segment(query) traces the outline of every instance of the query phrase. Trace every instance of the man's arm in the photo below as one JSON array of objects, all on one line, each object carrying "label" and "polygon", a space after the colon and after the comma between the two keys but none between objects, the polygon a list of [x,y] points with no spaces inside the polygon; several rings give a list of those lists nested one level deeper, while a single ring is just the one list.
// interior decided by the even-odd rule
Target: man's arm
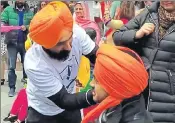
[{"label": "man's arm", "polygon": [[82,33],[78,35],[80,36],[79,39],[81,44],[82,50],[83,55],[84,55],[89,59],[92,64],[95,64],[96,57],[96,53],[99,47],[89,36],[90,35],[86,34],[85,30],[80,27],[78,27],[78,31]]},{"label": "man's arm", "polygon": [[118,29],[115,33],[114,31],[113,37],[114,43],[117,45],[127,45],[131,43],[134,43],[136,41],[135,37],[136,33],[140,28],[141,25],[140,24],[141,19],[143,16],[143,14],[146,16],[145,12],[141,14],[140,14],[131,20],[119,30]]},{"label": "man's arm", "polygon": [[89,54],[85,55],[90,61],[92,64],[95,64],[96,57],[96,53],[99,47],[96,43],[94,48]]},{"label": "man's arm", "polygon": [[8,8],[9,7],[5,8],[3,12],[1,14],[1,25],[8,24],[9,18]]},{"label": "man's arm", "polygon": [[27,31],[26,32],[29,30],[29,26],[32,19],[34,15],[32,11],[29,11],[28,17],[29,15],[28,19],[29,21],[28,25],[25,25],[21,26],[23,31]]},{"label": "man's arm", "polygon": [[26,72],[26,73],[28,77],[31,81],[33,85],[37,88],[38,88],[39,93],[42,93],[44,97],[48,98],[49,99],[53,102],[59,107],[66,110],[74,110],[88,107],[89,106],[95,104],[95,103],[93,100],[93,96],[91,91],[78,93],[74,94],[69,94],[65,88],[57,78],[50,73],[49,74],[49,69],[42,70],[32,70],[27,69]]},{"label": "man's arm", "polygon": [[57,93],[56,94],[49,97],[48,98],[52,101],[58,106],[63,109],[68,110],[75,110],[85,108],[95,104],[95,102],[93,100],[92,91],[90,90],[86,92],[81,92],[73,94],[69,94],[64,87],[64,85],[61,90]]},{"label": "man's arm", "polygon": [[30,12],[30,17],[28,17],[29,21],[29,25],[25,25],[28,31],[30,23],[33,18],[34,14],[32,11],[28,11]]}]

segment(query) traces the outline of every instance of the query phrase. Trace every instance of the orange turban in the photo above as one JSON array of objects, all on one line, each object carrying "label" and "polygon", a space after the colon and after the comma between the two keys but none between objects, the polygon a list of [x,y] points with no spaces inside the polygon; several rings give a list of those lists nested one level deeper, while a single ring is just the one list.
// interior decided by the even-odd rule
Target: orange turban
[{"label": "orange turban", "polygon": [[32,40],[37,43],[48,49],[54,47],[59,41],[61,37],[62,31],[65,30],[72,31],[73,27],[73,18],[71,13],[69,9],[65,3],[57,1],[53,1],[48,4],[35,15],[32,20],[30,24],[29,31],[29,35]]},{"label": "orange turban", "polygon": [[[127,48],[114,46],[107,44],[102,44],[99,49],[97,53],[97,57],[95,66],[94,71],[94,75],[99,84],[102,86],[109,95],[109,96],[104,99],[95,109],[88,113],[82,121],[82,123],[87,123],[89,119],[90,118],[96,115],[109,108],[119,105],[123,100],[140,94],[146,87],[148,83],[148,75],[143,63],[140,57],[133,51]],[[134,58],[131,54],[135,56],[137,58]]]}]

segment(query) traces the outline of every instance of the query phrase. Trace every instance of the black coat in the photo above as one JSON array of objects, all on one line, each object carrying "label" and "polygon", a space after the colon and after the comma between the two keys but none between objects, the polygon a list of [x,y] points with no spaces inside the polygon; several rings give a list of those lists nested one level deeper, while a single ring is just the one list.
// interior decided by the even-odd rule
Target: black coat
[{"label": "black coat", "polygon": [[151,119],[149,114],[146,110],[145,108],[145,104],[144,99],[142,95],[139,95],[132,98],[125,100],[119,105],[115,107],[109,109],[103,112],[99,118],[96,122],[97,123],[153,123],[152,119]]},{"label": "black coat", "polygon": [[[113,34],[113,38],[116,45],[120,45],[129,47],[136,51],[141,56],[143,61],[144,61],[145,66],[149,73],[149,87],[145,92],[147,93],[144,93],[148,100],[147,104],[147,108],[151,113],[153,119],[155,123],[175,123],[175,24],[170,27],[167,31],[167,33],[162,37],[164,38],[159,39],[159,32],[158,13],[158,9],[160,5],[160,2],[156,2],[150,7],[145,9],[144,11],[129,22],[118,31],[117,31]],[[137,30],[138,31],[144,23],[153,23],[155,26],[155,31],[151,34],[149,36],[145,36],[139,40],[135,40],[135,35]]]}]

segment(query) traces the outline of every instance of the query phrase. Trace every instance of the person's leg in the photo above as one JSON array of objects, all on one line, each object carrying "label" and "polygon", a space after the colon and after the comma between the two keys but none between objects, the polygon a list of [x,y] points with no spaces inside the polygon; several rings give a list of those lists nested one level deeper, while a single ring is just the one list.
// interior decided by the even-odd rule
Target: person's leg
[{"label": "person's leg", "polygon": [[9,45],[7,46],[8,56],[8,71],[9,69],[8,76],[9,86],[10,90],[9,93],[9,97],[13,97],[15,95],[15,91],[16,79],[17,77],[15,73],[16,66],[17,52],[17,47],[13,45]]},{"label": "person's leg", "polygon": [[[18,117],[19,112],[21,109],[24,103],[24,100],[27,100],[27,96],[25,91],[25,89],[21,89],[16,98],[14,102],[13,103],[12,107],[8,116],[9,117],[4,118],[4,121],[8,121],[15,122],[13,121],[17,120],[17,115]],[[26,95],[26,98],[23,97],[25,97]]]},{"label": "person's leg", "polygon": [[81,119],[82,121],[81,116],[80,110],[76,110],[74,111],[65,111],[60,114],[57,115],[57,123],[81,123]]},{"label": "person's leg", "polygon": [[[41,114],[34,109],[30,107],[29,107],[27,116],[26,123],[61,123],[56,121],[56,117],[54,116],[46,116]],[[63,122],[66,123],[70,123],[68,122]]]},{"label": "person's leg", "polygon": [[[7,65],[8,67],[8,53],[6,53],[5,56],[5,70]],[[8,82],[8,78],[6,78],[6,82]]]},{"label": "person's leg", "polygon": [[19,44],[19,51],[21,58],[21,62],[23,66],[23,77],[21,81],[25,83],[28,81],[26,80],[27,78],[27,76],[24,69],[24,60],[26,51],[25,50],[25,45],[23,44]]},{"label": "person's leg", "polygon": [[77,110],[69,113],[72,114],[71,118],[69,119],[69,123],[81,123],[81,119],[82,121],[80,110]]},{"label": "person's leg", "polygon": [[22,122],[23,120],[24,122],[27,116],[28,104],[27,98],[26,89],[22,89],[20,92],[21,102],[21,106],[18,113],[18,121]]},{"label": "person's leg", "polygon": [[27,104],[23,102],[26,102],[27,98],[26,91],[25,89],[21,89],[18,94],[12,106],[10,113],[10,115],[15,116],[13,115],[17,116],[19,112],[20,111],[22,106],[24,105],[28,105]]},{"label": "person's leg", "polygon": [[5,72],[5,64],[4,57],[5,57],[4,54],[1,58],[1,75],[0,73],[1,77],[1,85],[4,85],[5,80],[4,76]]},{"label": "person's leg", "polygon": [[27,112],[28,108],[27,103],[23,105],[22,106],[18,114],[18,119],[20,122],[25,121],[25,120],[27,116]]}]

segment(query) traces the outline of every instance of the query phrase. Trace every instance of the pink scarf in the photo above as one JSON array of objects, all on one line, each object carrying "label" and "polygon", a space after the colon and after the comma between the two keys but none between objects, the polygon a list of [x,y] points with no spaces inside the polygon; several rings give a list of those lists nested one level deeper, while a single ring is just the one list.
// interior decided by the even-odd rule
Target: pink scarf
[{"label": "pink scarf", "polygon": [[84,12],[84,18],[76,17],[76,16],[75,14],[75,19],[76,23],[84,29],[89,28],[91,28],[95,30],[97,35],[96,38],[96,43],[99,44],[101,38],[100,34],[100,30],[98,26],[95,22],[90,20],[90,18],[88,6],[86,3],[82,2],[77,2],[80,3],[82,5]]},{"label": "pink scarf", "polygon": [[12,30],[18,30],[22,28],[19,26],[1,26],[1,32],[8,32]]},{"label": "pink scarf", "polygon": [[[88,4],[84,2],[76,2],[75,7],[77,3],[78,4],[81,4],[82,8],[83,8],[84,16],[85,19],[90,19],[90,16]],[[76,14],[75,17],[76,19]]]}]

